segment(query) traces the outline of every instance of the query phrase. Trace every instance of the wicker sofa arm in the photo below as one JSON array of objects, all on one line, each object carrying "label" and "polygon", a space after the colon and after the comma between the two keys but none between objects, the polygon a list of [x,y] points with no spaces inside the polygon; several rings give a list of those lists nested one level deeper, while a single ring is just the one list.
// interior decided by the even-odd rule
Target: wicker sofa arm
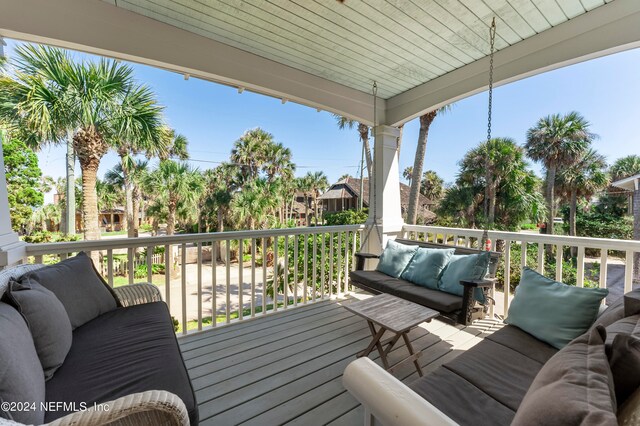
[{"label": "wicker sofa arm", "polygon": [[124,307],[148,303],[162,301],[161,293],[155,285],[148,283],[137,283],[119,287],[113,289],[120,302]]},{"label": "wicker sofa arm", "polygon": [[352,362],[346,367],[343,377],[343,383],[345,387],[365,408],[365,416],[370,417],[363,423],[390,426],[418,425],[437,426],[452,426],[457,424],[437,408],[368,358],[362,357]]},{"label": "wicker sofa arm", "polygon": [[86,410],[75,412],[47,424],[49,426],[65,426],[90,425],[94,426],[105,425],[113,426],[118,425],[152,425],[189,426],[189,419],[187,410],[183,402],[178,396],[166,391],[153,390],[140,393],[131,394]]},{"label": "wicker sofa arm", "polygon": [[364,270],[364,265],[366,260],[369,259],[377,259],[381,256],[377,254],[358,252],[353,255],[356,257],[356,270]]}]

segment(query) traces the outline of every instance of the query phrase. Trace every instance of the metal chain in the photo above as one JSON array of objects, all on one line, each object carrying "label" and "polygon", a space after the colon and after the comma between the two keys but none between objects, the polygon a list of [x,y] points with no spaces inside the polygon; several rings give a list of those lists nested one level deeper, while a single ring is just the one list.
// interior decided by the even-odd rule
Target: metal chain
[{"label": "metal chain", "polygon": [[[489,147],[491,139],[492,121],[493,80],[494,62],[496,27],[495,17],[493,17],[491,25],[489,29],[490,47],[490,56],[489,72],[488,109],[487,132],[486,159],[485,167],[488,174],[489,162]],[[485,190],[484,205],[485,225],[480,244],[478,246],[478,250],[481,251],[486,249],[486,244],[489,239],[488,234],[489,229],[489,224],[488,220],[489,212],[488,187],[488,182],[486,182],[487,187]]]},{"label": "metal chain", "polygon": [[[375,227],[380,242],[382,242],[382,235],[377,220],[376,197],[376,193],[377,189],[375,175],[375,161],[373,161],[371,166],[372,176],[369,176],[370,182],[373,180],[373,194],[370,194],[370,209],[372,209],[374,220],[373,227]],[[373,134],[375,139],[375,131],[377,124],[377,93],[378,89],[377,82],[373,81],[372,89],[373,99]],[[361,242],[361,250],[364,248],[365,244],[368,240],[372,229],[371,227]],[[370,150],[366,153],[370,158],[371,156]]]}]

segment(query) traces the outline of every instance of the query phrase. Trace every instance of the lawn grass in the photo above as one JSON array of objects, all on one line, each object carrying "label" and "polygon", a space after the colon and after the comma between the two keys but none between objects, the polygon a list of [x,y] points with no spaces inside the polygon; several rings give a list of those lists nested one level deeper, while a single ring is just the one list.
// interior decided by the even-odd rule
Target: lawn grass
[{"label": "lawn grass", "polygon": [[[114,276],[113,282],[113,286],[116,287],[124,286],[129,284],[129,280],[127,276]],[[152,284],[159,286],[164,286],[165,282],[165,276],[158,274],[156,275],[152,275]],[[147,282],[147,277],[139,279],[134,279],[134,283]]]},{"label": "lawn grass", "polygon": [[121,230],[119,231],[102,231],[101,234],[103,236],[112,236],[127,235],[129,231],[125,230]]}]

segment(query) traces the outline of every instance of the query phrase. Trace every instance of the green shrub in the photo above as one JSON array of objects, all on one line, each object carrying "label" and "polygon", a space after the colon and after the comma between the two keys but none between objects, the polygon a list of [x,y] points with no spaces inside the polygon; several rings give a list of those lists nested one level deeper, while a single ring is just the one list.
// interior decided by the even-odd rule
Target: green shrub
[{"label": "green shrub", "polygon": [[333,213],[325,213],[324,218],[326,225],[332,226],[339,225],[343,225],[360,224],[365,223],[368,217],[368,212],[366,208],[361,210],[347,210],[339,212]]},{"label": "green shrub", "polygon": [[[147,264],[141,264],[136,267],[134,273],[134,278],[139,279],[147,278]],[[165,274],[165,264],[158,264],[154,263],[152,266],[152,275]]]},{"label": "green shrub", "polygon": [[59,232],[37,231],[23,237],[23,241],[30,243],[39,243],[62,242],[77,241],[81,238],[77,235],[73,234],[66,235]]}]

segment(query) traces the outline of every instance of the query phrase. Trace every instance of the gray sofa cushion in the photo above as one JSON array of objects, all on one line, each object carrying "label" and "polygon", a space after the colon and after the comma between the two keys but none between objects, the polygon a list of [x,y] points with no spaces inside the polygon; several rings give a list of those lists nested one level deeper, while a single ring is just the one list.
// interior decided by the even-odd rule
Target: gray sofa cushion
[{"label": "gray sofa cushion", "polygon": [[542,364],[546,363],[558,350],[550,345],[537,339],[533,336],[514,326],[506,325],[503,328],[489,335],[484,339],[493,341],[520,353]]},{"label": "gray sofa cushion", "polygon": [[116,308],[116,300],[108,287],[94,269],[92,260],[85,253],[80,253],[76,256],[62,261],[58,263],[26,274],[22,277],[21,281],[33,279],[49,290],[53,292],[62,303],[69,317],[71,324],[74,329],[99,316]]},{"label": "gray sofa cushion", "polygon": [[460,425],[487,426],[494,426],[509,425],[514,416],[515,412],[489,396],[481,390],[461,377],[447,369],[442,367],[409,385],[412,390],[434,405],[441,411]]},{"label": "gray sofa cushion", "polygon": [[[52,379],[46,382],[46,402],[85,402],[89,405],[105,402],[133,393],[157,389],[171,392],[179,396],[186,405],[192,425],[198,425],[198,410],[190,380],[178,344],[169,312],[163,301],[115,309],[73,330],[73,344],[65,362]],[[62,411],[47,411],[45,421],[50,422],[69,413]]]},{"label": "gray sofa cushion", "polygon": [[622,405],[640,385],[640,338],[631,335],[623,334],[619,334],[613,340],[612,344],[607,349],[607,354],[609,361],[613,378],[617,404]]},{"label": "gray sofa cushion", "polygon": [[617,425],[615,396],[611,372],[605,351],[604,343],[606,335],[604,327],[598,326],[572,341],[547,362],[535,379],[520,406],[513,421],[513,426],[538,424],[543,425],[560,424],[569,426],[574,425]]},{"label": "gray sofa cushion", "polygon": [[355,283],[359,283],[377,292],[388,293],[439,311],[447,313],[454,312],[462,308],[462,297],[437,290],[432,290],[428,288],[416,285],[401,279],[391,277],[379,271],[352,271],[350,274],[351,281]]},{"label": "gray sofa cushion", "polygon": [[11,281],[5,294],[5,300],[19,311],[27,323],[33,339],[36,350],[44,371],[45,378],[47,381],[62,364],[71,346],[72,340],[72,327],[64,307],[54,294],[31,278],[27,278],[21,282]]},{"label": "gray sofa cushion", "polygon": [[28,272],[34,271],[45,267],[47,265],[41,264],[22,264],[17,266],[8,267],[0,271],[0,298],[2,297],[5,291],[10,280],[14,279],[19,279],[20,277]]},{"label": "gray sofa cushion", "polygon": [[40,410],[40,406],[45,400],[45,379],[30,332],[25,321],[17,310],[5,303],[0,302],[0,401],[14,403],[23,403],[27,402],[35,404],[27,409],[11,411],[0,410],[0,416],[4,418],[27,424],[41,424],[44,420],[44,413]]}]

